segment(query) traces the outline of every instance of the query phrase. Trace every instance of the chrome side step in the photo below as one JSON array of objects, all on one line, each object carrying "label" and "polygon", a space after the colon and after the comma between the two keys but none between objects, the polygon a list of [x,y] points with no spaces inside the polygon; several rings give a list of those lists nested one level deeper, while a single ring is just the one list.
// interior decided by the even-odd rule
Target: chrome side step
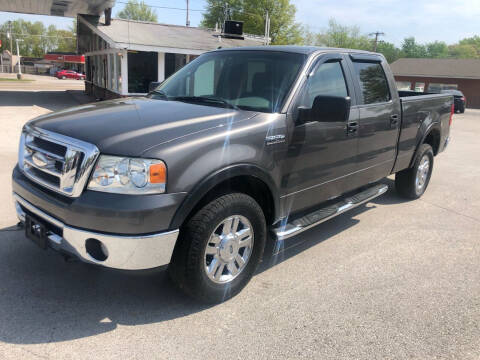
[{"label": "chrome side step", "polygon": [[388,189],[388,185],[382,184],[378,184],[349,197],[345,198],[337,203],[320,209],[313,212],[291,222],[292,223],[283,224],[278,227],[273,229],[273,232],[279,241],[287,239],[311,228],[330,219],[369,201],[385,193]]}]

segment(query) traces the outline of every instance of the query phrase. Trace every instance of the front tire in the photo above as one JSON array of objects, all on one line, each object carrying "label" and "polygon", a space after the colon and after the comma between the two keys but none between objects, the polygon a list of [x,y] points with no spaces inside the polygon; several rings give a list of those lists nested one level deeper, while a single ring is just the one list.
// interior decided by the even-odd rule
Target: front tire
[{"label": "front tire", "polygon": [[199,210],[180,230],[180,236],[169,267],[169,274],[174,283],[187,294],[203,302],[210,303],[217,303],[227,300],[240,292],[246,285],[253,275],[262,257],[267,235],[265,217],[261,208],[255,200],[246,194],[238,193],[231,193],[220,197],[212,201]]},{"label": "front tire", "polygon": [[431,177],[434,161],[434,155],[432,147],[428,144],[422,144],[419,150],[419,155],[411,168],[398,172],[395,176],[395,186],[398,194],[409,199],[418,199],[423,195],[427,188]]}]

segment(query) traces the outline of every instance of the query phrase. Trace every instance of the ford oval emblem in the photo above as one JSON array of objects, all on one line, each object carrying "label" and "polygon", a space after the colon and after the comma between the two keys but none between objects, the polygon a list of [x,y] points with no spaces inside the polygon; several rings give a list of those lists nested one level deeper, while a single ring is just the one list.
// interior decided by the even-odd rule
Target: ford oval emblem
[{"label": "ford oval emblem", "polygon": [[43,168],[50,164],[47,158],[44,154],[37,152],[35,152],[32,156],[32,160],[35,165],[40,168]]}]

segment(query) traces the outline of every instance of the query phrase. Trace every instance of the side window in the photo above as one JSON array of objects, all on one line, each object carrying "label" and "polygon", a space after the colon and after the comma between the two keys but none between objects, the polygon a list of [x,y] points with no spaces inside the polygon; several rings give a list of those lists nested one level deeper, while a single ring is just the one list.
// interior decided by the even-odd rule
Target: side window
[{"label": "side window", "polygon": [[310,76],[307,82],[301,102],[301,106],[308,108],[312,107],[315,97],[321,95],[343,97],[348,97],[348,92],[343,71],[339,61],[320,64],[316,69],[313,75]]},{"label": "side window", "polygon": [[387,80],[383,69],[380,63],[354,62],[353,63],[356,75],[359,82],[363,97],[363,104],[368,104],[388,102],[391,98]]}]

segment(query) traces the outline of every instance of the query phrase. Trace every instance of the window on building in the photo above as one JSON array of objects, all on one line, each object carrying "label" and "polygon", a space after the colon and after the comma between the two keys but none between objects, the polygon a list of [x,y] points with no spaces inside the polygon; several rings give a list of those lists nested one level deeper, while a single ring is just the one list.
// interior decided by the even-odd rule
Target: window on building
[{"label": "window on building", "polygon": [[413,83],[406,81],[396,81],[397,89],[400,91],[406,91],[411,90],[411,84]]},{"label": "window on building", "polygon": [[116,76],[116,88],[119,93],[121,93],[122,89],[122,85],[121,68],[121,62],[122,56],[117,54],[115,55],[116,63],[116,67],[117,71]]},{"label": "window on building", "polygon": [[167,78],[180,69],[187,64],[187,55],[182,54],[166,53],[165,54],[165,78]]},{"label": "window on building", "polygon": [[458,85],[456,84],[450,84],[434,83],[430,83],[428,87],[428,92],[435,93],[439,93],[443,90],[454,90],[458,89]]},{"label": "window on building", "polygon": [[128,52],[128,93],[148,93],[150,83],[158,80],[158,52]]},{"label": "window on building", "polygon": [[387,79],[380,63],[354,62],[354,68],[360,84],[364,104],[368,104],[388,102],[391,98]]},{"label": "window on building", "polygon": [[108,54],[108,70],[109,68],[108,75],[108,88],[111,90],[115,90],[114,87],[115,76],[114,61],[114,54]]},{"label": "window on building", "polygon": [[415,92],[424,92],[425,90],[425,83],[423,82],[416,82],[415,85]]}]

